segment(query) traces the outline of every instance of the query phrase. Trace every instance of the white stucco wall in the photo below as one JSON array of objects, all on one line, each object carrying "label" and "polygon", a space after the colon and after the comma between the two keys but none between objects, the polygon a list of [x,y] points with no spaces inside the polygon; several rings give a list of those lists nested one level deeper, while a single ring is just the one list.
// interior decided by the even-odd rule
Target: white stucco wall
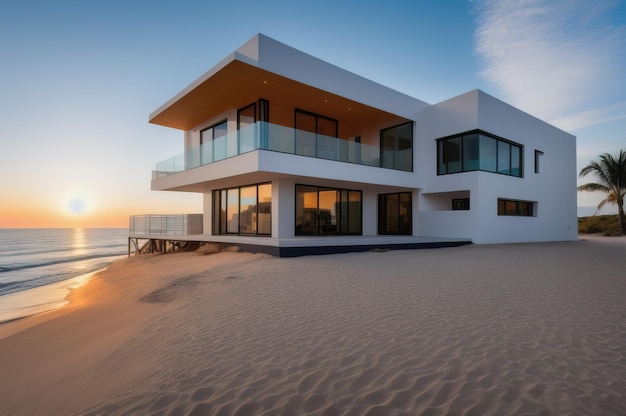
[{"label": "white stucco wall", "polygon": [[[475,243],[496,243],[564,240],[573,240],[577,239],[576,194],[575,137],[519,110],[479,90],[475,90],[433,106],[424,112],[420,118],[423,128],[420,132],[421,147],[425,150],[418,153],[420,172],[426,178],[423,192],[430,193],[470,190],[470,212],[429,210],[428,203],[424,203],[424,210],[419,211],[418,232],[423,235],[471,237]],[[476,129],[479,129],[523,145],[523,178],[485,172],[468,172],[437,176],[436,171],[436,139]],[[536,217],[497,216],[497,198],[537,202]],[[543,152],[539,174],[534,174],[534,161],[535,149]]]}]

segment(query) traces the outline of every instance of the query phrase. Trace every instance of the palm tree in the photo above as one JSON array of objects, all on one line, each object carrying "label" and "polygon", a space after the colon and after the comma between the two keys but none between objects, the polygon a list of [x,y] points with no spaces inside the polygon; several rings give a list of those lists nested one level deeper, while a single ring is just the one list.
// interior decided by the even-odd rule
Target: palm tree
[{"label": "palm tree", "polygon": [[599,182],[595,183],[589,183],[578,186],[578,191],[603,192],[608,196],[600,202],[597,208],[599,210],[607,203],[613,203],[617,205],[618,209],[618,216],[621,234],[626,234],[626,220],[624,212],[624,199],[626,195],[626,153],[622,149],[616,158],[607,153],[600,155],[600,162],[592,161],[580,171],[579,177],[583,177],[590,173],[594,173]]}]

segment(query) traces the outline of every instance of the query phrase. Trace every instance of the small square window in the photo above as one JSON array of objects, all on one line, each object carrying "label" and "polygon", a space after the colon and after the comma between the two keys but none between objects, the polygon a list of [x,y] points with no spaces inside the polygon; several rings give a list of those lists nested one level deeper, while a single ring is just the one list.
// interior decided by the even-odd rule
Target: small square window
[{"label": "small square window", "polygon": [[469,210],[470,208],[470,199],[468,198],[454,198],[456,199],[452,199],[452,210]]}]

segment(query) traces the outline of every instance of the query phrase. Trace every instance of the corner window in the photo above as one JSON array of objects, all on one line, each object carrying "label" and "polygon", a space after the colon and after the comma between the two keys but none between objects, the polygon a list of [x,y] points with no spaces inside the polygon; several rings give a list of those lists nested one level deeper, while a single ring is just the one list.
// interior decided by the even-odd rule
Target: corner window
[{"label": "corner window", "polygon": [[214,190],[212,194],[213,200],[213,234],[265,235],[271,235],[271,183],[218,190]]},{"label": "corner window", "polygon": [[413,122],[409,122],[389,128],[382,129],[380,133],[380,166],[382,167],[406,171],[413,171]]},{"label": "corner window", "polygon": [[531,217],[535,216],[535,207],[536,202],[503,199],[498,198],[498,216],[522,216]]},{"label": "corner window", "polygon": [[437,174],[441,175],[473,171],[485,171],[518,177],[522,177],[522,146],[518,144],[475,129],[474,131],[444,138],[437,140]]}]

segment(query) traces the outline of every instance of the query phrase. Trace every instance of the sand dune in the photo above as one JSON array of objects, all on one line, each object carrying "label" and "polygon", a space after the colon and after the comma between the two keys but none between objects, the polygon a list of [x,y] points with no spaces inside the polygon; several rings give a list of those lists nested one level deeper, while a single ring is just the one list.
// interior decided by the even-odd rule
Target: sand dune
[{"label": "sand dune", "polygon": [[283,259],[230,251],[207,255],[196,253],[138,257],[118,262],[85,287],[72,291],[70,305],[59,311],[0,327],[0,396],[0,414],[171,415],[595,415],[626,415],[626,239],[590,238],[581,242],[510,245],[468,246],[456,248],[360,253]]}]

